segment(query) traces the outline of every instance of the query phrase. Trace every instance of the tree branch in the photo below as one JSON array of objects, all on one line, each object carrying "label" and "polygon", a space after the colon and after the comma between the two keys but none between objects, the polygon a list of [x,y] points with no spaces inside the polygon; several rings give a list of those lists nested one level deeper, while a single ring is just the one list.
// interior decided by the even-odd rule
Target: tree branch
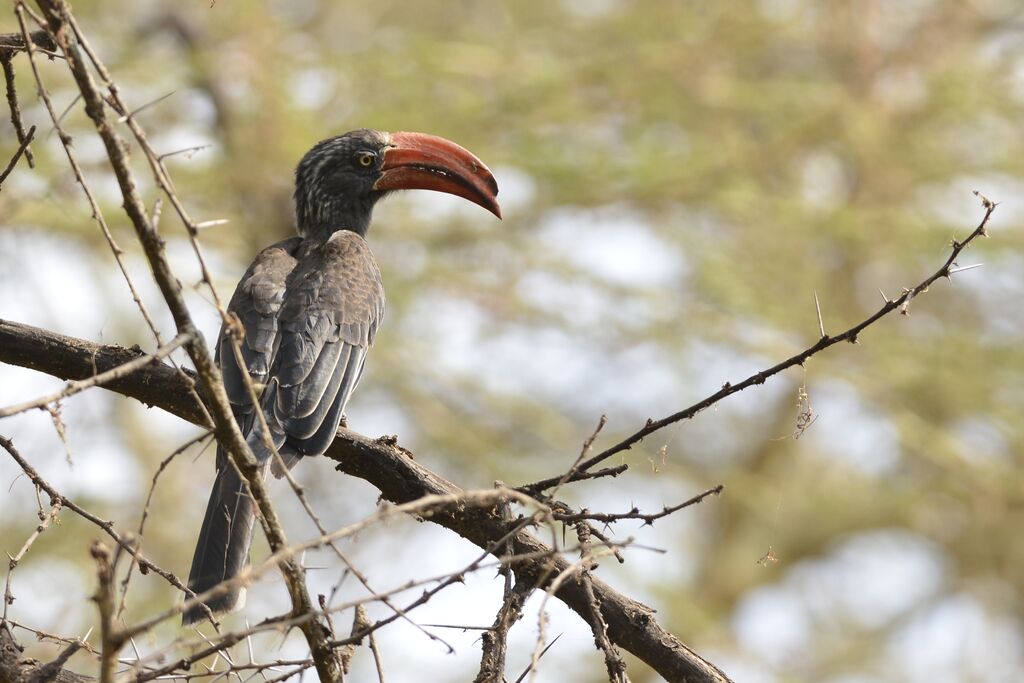
[{"label": "tree branch", "polygon": [[77,674],[62,668],[67,660],[83,646],[82,641],[73,641],[53,660],[45,664],[32,659],[21,659],[22,648],[15,639],[7,622],[0,621],[0,683],[41,683],[45,682],[66,683],[95,683],[95,679]]},{"label": "tree branch", "polygon": [[[729,681],[727,676],[658,624],[651,609],[615,591],[595,576],[589,579],[600,604],[610,640],[645,662],[667,680],[705,683]],[[337,470],[364,479],[378,488],[384,498],[399,505],[430,495],[460,495],[464,490],[418,463],[410,453],[388,439],[373,439],[342,429],[326,454],[338,463]],[[0,361],[41,371],[64,379],[81,380],[138,357],[142,352],[115,346],[105,346],[0,319]],[[203,413],[190,392],[186,381],[178,371],[164,363],[154,363],[109,383],[104,388],[160,408],[195,424],[203,424]],[[471,507],[461,510],[445,509],[427,518],[431,522],[444,526],[484,549],[495,547],[516,525],[516,521],[505,519],[497,509]],[[551,548],[529,532],[520,529],[507,540],[508,553],[538,559],[519,562],[513,567],[517,581],[543,589],[553,577],[571,570],[571,564],[561,557],[551,558]],[[559,587],[556,596],[586,620],[592,605],[584,583],[574,574]]]},{"label": "tree branch", "polygon": [[133,373],[137,370],[152,362],[157,362],[166,357],[176,349],[190,340],[193,335],[189,333],[181,333],[170,342],[162,346],[150,355],[144,354],[132,360],[116,366],[103,372],[81,380],[68,382],[67,386],[62,390],[34,400],[0,409],[0,418],[6,417],[30,410],[34,408],[41,408],[85,390],[93,386],[102,385]]},{"label": "tree branch", "polygon": [[[7,165],[0,174],[0,187],[14,169],[22,155],[29,153],[28,147],[35,135],[36,126],[32,125],[28,130],[15,153],[9,161]],[[3,63],[7,66],[7,61]]]},{"label": "tree branch", "polygon": [[[173,317],[178,333],[190,335],[185,348],[197,371],[215,427],[217,438],[245,479],[260,512],[259,519],[271,548],[276,551],[287,547],[288,543],[255,460],[235,422],[219,371],[203,338],[196,329],[184,299],[180,282],[174,275],[166,258],[164,241],[149,218],[129,163],[126,144],[107,115],[107,104],[89,68],[87,59],[102,72],[112,98],[118,100],[117,92],[99,61],[91,52],[76,28],[69,5],[63,0],[37,0],[52,36],[61,49],[85,103],[85,109],[104,145],[123,198],[123,207],[135,230],[156,281]],[[307,640],[321,680],[333,681],[342,679],[340,661],[330,646],[328,630],[324,624],[311,620],[299,626]],[[314,612],[314,607],[307,590],[303,567],[290,558],[280,565],[295,613]],[[31,58],[33,48],[21,13],[17,11]]]},{"label": "tree branch", "polygon": [[[558,576],[556,595],[592,626],[600,628],[603,619],[610,642],[635,654],[670,681],[728,681],[724,674],[659,626],[646,607],[619,594],[598,579],[576,569],[544,543],[493,508],[441,509],[428,518],[489,551],[500,544],[512,555],[540,558],[516,563],[511,567],[518,582],[543,588],[551,585],[551,576]],[[105,371],[112,380],[106,387],[164,409],[196,424],[204,424],[206,414],[190,392],[189,378],[158,361],[146,366],[138,362],[139,352],[87,342],[0,319],[0,360],[32,368],[67,379],[85,380]],[[980,223],[966,239],[953,242],[951,254],[937,271],[883,306],[866,319],[835,336],[823,335],[815,344],[788,359],[737,384],[726,384],[721,390],[686,409],[648,424],[631,436],[590,459],[582,460],[589,449],[589,439],[568,474],[550,481],[556,488],[568,479],[627,449],[661,427],[690,417],[729,396],[781,372],[842,341],[856,342],[859,333],[894,310],[906,314],[908,303],[941,277],[951,277],[958,255],[977,237],[984,236],[996,204],[981,196],[985,213]],[[386,499],[401,505],[427,496],[459,496],[462,489],[419,464],[392,439],[373,440],[342,429],[326,455],[339,463],[336,469],[364,479],[376,486]],[[124,376],[113,369],[128,362],[139,371]],[[717,490],[713,489],[682,505],[690,504]]]},{"label": "tree branch", "polygon": [[822,335],[817,342],[799,353],[765,370],[760,371],[735,384],[726,382],[720,390],[684,409],[657,420],[648,420],[644,427],[623,440],[586,460],[576,467],[578,471],[587,471],[612,456],[628,450],[648,436],[671,424],[689,419],[722,400],[751,386],[764,384],[767,379],[791,367],[801,365],[812,356],[843,341],[856,344],[860,333],[883,317],[897,310],[903,315],[908,315],[908,307],[912,299],[928,290],[933,283],[941,278],[949,278],[958,270],[953,268],[960,253],[979,237],[986,237],[988,224],[997,204],[975,190],[982,203],[984,215],[977,227],[963,241],[953,239],[950,253],[945,262],[933,273],[913,287],[904,289],[901,295],[891,300],[883,296],[885,300],[882,307],[862,321],[835,336],[825,335],[822,327]]},{"label": "tree branch", "polygon": [[[27,44],[22,33],[0,33],[0,56],[26,50]],[[51,51],[55,51],[57,47],[53,40],[47,32],[43,30],[39,30],[29,33],[29,37],[32,44],[36,47]]]}]

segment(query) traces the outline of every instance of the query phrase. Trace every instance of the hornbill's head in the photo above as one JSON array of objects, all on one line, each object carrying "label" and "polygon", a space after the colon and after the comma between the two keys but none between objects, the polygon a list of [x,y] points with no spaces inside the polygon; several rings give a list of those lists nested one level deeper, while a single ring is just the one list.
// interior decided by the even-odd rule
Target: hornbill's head
[{"label": "hornbill's head", "polygon": [[427,134],[403,132],[391,133],[362,129],[318,142],[303,158],[296,169],[295,203],[299,233],[305,237],[326,236],[341,228],[365,234],[375,203],[389,192],[405,189],[422,189],[438,191],[460,196],[481,206],[500,218],[500,208],[496,199],[498,187],[489,169],[472,153],[451,141]]}]

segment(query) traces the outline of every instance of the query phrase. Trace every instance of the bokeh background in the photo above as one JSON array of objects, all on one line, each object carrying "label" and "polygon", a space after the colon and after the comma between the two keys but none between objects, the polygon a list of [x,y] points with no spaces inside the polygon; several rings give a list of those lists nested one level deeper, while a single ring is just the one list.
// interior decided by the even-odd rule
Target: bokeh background
[{"label": "bokeh background", "polygon": [[[609,415],[603,445],[811,344],[818,337],[815,291],[828,332],[846,328],[940,265],[954,236],[966,236],[983,214],[973,188],[1000,202],[990,233],[960,260],[986,265],[938,283],[909,309],[806,365],[652,437],[626,455],[627,475],[565,490],[570,501],[598,510],[659,509],[722,482],[726,493],[647,528],[622,524],[617,534],[668,552],[628,551],[625,565],[604,564],[599,574],[625,593],[651,604],[669,629],[741,682],[1015,681],[1024,676],[1024,429],[1024,270],[1021,201],[1024,190],[1024,14],[1016,0],[733,0],[718,3],[561,0],[511,2],[75,1],[76,15],[134,107],[174,93],[138,114],[158,151],[209,146],[168,160],[181,196],[197,220],[230,219],[201,238],[225,297],[258,248],[291,234],[291,170],[316,140],[357,127],[432,132],[458,141],[490,164],[500,182],[504,222],[455,198],[409,193],[380,205],[369,237],[388,285],[388,316],[348,415],[351,427],[368,435],[397,434],[423,463],[465,486],[527,482],[564,471],[602,413]],[[39,127],[36,170],[20,166],[0,192],[0,317],[108,343],[153,345],[67,165],[21,56],[15,61],[25,118]],[[67,449],[42,411],[4,420],[0,429],[64,493],[125,529],[135,528],[157,463],[196,432],[191,426],[110,394],[94,390],[64,403]],[[101,533],[68,514],[36,544],[14,577],[13,619],[48,632],[83,635],[95,622],[88,544]],[[449,533],[410,521],[367,533],[345,547],[380,588],[453,570],[475,557],[475,549]],[[162,476],[143,547],[158,564],[185,575],[212,476],[212,451],[180,456]],[[136,246],[103,152],[61,63],[41,64],[92,185],[147,302],[165,330],[173,329]],[[379,634],[389,680],[470,681],[480,660],[477,633],[435,628],[455,653],[400,623]],[[601,681],[604,668],[583,622],[552,604],[549,635],[565,634],[542,661],[540,681]],[[375,490],[319,461],[295,470],[326,522],[339,527],[374,511]],[[490,625],[502,582],[484,572],[415,613],[423,623]],[[33,488],[6,457],[0,459],[0,550],[14,554],[36,524]],[[209,338],[218,330],[179,222],[166,210],[161,224],[174,262]],[[0,366],[0,403],[28,399],[59,386],[55,379]],[[134,580],[128,618],[152,615],[176,598],[158,578]],[[283,585],[271,578],[253,588],[244,617],[254,621],[286,607]],[[538,596],[512,637],[511,676],[526,665],[537,630]],[[341,572],[326,555],[307,558],[315,591],[331,587]],[[313,534],[285,488],[276,488],[292,539]],[[300,639],[259,643],[267,658],[301,651]],[[795,438],[802,385],[817,420]],[[355,657],[356,680],[375,680],[368,652]],[[177,633],[169,625],[139,647],[150,651]],[[629,660],[633,681],[658,680],[642,663]],[[0,150],[7,159],[17,145],[5,121]]]}]

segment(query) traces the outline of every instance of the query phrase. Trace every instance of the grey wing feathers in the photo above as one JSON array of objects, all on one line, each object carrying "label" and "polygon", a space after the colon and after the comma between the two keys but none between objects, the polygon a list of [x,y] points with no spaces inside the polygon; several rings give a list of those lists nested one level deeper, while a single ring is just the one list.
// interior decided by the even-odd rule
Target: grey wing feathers
[{"label": "grey wing feathers", "polygon": [[265,411],[272,414],[271,431],[285,434],[285,451],[303,455],[317,455],[324,452],[333,438],[345,407],[358,381],[368,347],[372,342],[383,314],[384,298],[379,271],[363,238],[351,232],[337,232],[327,241],[306,253],[289,276],[284,303],[279,314],[279,340],[271,375],[276,384],[274,396],[263,401]]},{"label": "grey wing feathers", "polygon": [[328,446],[361,373],[367,349],[372,342],[383,314],[384,298],[379,271],[363,238],[351,232],[337,232],[323,245],[291,239],[261,252],[239,285],[229,307],[245,326],[245,340],[240,346],[244,368],[237,364],[230,341],[222,332],[218,353],[228,392],[241,426],[248,434],[248,442],[261,461],[270,457],[261,425],[256,418],[244,384],[243,371],[263,387],[260,401],[272,441],[289,466],[301,455],[320,455]]},{"label": "grey wing feathers", "polygon": [[347,346],[346,365],[340,365],[333,386],[326,392],[324,398],[308,416],[292,418],[286,424],[286,430],[292,439],[300,439],[306,442],[305,447],[312,453],[322,453],[331,442],[320,443],[325,438],[324,431],[329,430],[327,437],[333,437],[342,413],[356,385],[359,369],[365,356],[365,348]]},{"label": "grey wing feathers", "polygon": [[[232,340],[222,329],[216,352],[234,414],[265,474],[272,454],[265,444],[269,439],[288,468],[303,455],[321,455],[333,440],[346,405],[362,373],[367,349],[372,343],[385,306],[380,274],[363,238],[351,232],[337,232],[321,245],[293,237],[263,250],[244,275],[228,306],[237,317],[245,329],[237,357]],[[254,504],[243,481],[222,452],[218,451],[218,476],[210,498],[188,582],[193,591],[202,592],[237,574],[247,562],[255,518]],[[214,611],[234,609],[242,600],[241,590],[235,589],[206,603]],[[253,381],[269,434],[265,433],[245,384],[246,374]],[[191,623],[205,616],[201,607],[195,607],[184,616],[183,623]],[[283,473],[275,459],[270,469],[279,476]]]},{"label": "grey wing feathers", "polygon": [[300,455],[317,455],[325,451],[361,374],[367,350],[372,343],[385,308],[380,274],[364,239],[352,232],[336,232],[327,242],[317,245],[293,238],[263,250],[241,280],[229,307],[246,329],[240,348],[244,368],[238,365],[229,339],[222,332],[217,351],[229,397],[250,445],[261,459],[269,457],[261,427],[253,412],[242,373],[246,372],[262,388],[261,404],[273,444],[289,461]]},{"label": "grey wing feathers", "polygon": [[278,341],[278,314],[283,304],[287,278],[297,264],[296,253],[302,242],[301,238],[293,238],[271,246],[260,252],[240,281],[229,304],[229,310],[237,316],[244,329],[244,336],[239,346],[244,367],[239,367],[229,337],[222,328],[216,353],[229,399],[235,408],[236,416],[240,419],[253,411],[242,373],[247,373],[255,383],[266,383]]},{"label": "grey wing feathers", "polygon": [[334,396],[337,390],[339,377],[347,363],[351,347],[340,341],[331,341],[323,344],[318,356],[309,360],[309,366],[295,364],[289,368],[290,372],[283,372],[276,375],[278,382],[287,389],[280,392],[277,399],[282,414],[295,418],[304,418],[314,413],[317,407],[324,402],[325,396]]}]

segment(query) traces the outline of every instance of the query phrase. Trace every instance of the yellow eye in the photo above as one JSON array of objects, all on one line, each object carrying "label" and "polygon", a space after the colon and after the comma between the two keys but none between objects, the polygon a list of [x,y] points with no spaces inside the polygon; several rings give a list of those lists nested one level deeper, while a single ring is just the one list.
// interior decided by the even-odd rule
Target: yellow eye
[{"label": "yellow eye", "polygon": [[358,162],[361,166],[365,167],[369,167],[373,165],[376,159],[376,155],[371,152],[361,152],[358,157]]}]

